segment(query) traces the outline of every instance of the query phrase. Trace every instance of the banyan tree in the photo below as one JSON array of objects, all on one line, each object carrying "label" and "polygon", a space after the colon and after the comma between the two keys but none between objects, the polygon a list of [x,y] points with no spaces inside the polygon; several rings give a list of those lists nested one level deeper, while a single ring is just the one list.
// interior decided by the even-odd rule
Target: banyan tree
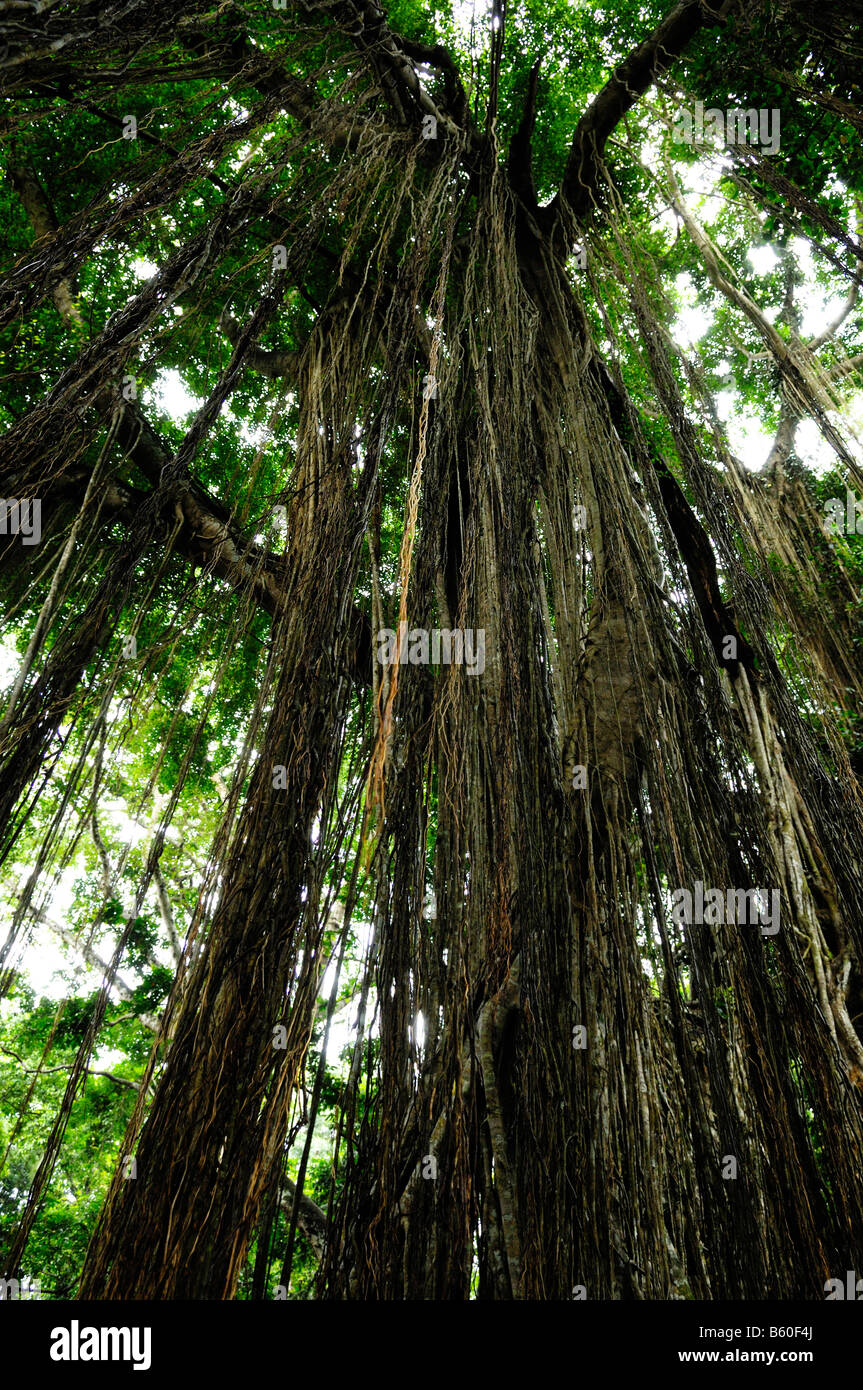
[{"label": "banyan tree", "polygon": [[[0,860],[3,864],[0,1273],[52,1277],[52,1211],[83,1183],[90,1203],[67,1241],[68,1294],[97,1299],[823,1299],[826,1280],[863,1267],[863,764],[861,370],[863,366],[863,10],[857,3],[546,0],[433,7],[420,0],[16,0],[0,7],[3,248],[0,286],[2,695],[0,714]],[[63,997],[37,999],[27,967],[40,947],[67,971]]]}]

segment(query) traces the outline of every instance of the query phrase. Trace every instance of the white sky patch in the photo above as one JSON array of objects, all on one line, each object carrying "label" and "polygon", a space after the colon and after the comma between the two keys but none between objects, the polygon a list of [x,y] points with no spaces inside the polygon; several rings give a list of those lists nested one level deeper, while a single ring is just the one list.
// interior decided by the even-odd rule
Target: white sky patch
[{"label": "white sky patch", "polygon": [[58,945],[56,936],[41,924],[35,931],[26,949],[22,962],[29,986],[33,989],[37,998],[46,998],[56,1002],[69,996],[69,984],[63,977],[63,973],[75,973],[63,946]]},{"label": "white sky patch", "polygon": [[137,259],[132,262],[132,268],[134,273],[139,280],[146,281],[150,279],[157,274],[158,268],[155,264],[143,259]]},{"label": "white sky patch", "polygon": [[713,309],[697,304],[698,292],[688,272],[683,272],[676,277],[675,285],[682,302],[682,306],[677,318],[671,328],[671,334],[675,341],[693,345],[708,332],[713,321]]},{"label": "white sky patch", "polygon": [[779,263],[779,257],[771,244],[767,243],[761,245],[753,246],[748,250],[746,258],[755,273],[763,276],[771,273]]},{"label": "white sky patch", "polygon": [[[69,996],[69,976],[85,983],[79,985],[81,992],[97,988],[99,981],[96,975],[77,955],[74,959],[55,933],[44,923],[30,921],[30,937],[22,958],[22,965],[29,984],[37,996],[56,1001]],[[71,867],[64,870],[47,900],[37,899],[36,905],[50,919],[68,927],[76,925],[70,914],[74,883],[80,871]]]},{"label": "white sky patch", "polygon": [[20,659],[18,654],[7,637],[0,638],[0,689],[5,690],[11,687],[20,667]]},{"label": "white sky patch", "polygon": [[165,413],[179,422],[202,405],[202,400],[191,395],[177,370],[170,369],[160,372],[153,385],[144,395],[151,396]]},{"label": "white sky patch", "polygon": [[[829,300],[820,299],[820,302],[813,299],[807,302],[801,317],[801,336],[806,340],[818,335],[824,331],[838,317],[846,299],[846,293],[841,293]],[[840,337],[845,324],[837,331]]]},{"label": "white sky patch", "polygon": [[491,5],[487,3],[483,5],[482,0],[453,0],[452,7],[452,16],[454,22],[469,42],[472,24],[475,26],[475,37],[482,43],[481,31],[483,26],[488,27],[488,21],[491,14]]},{"label": "white sky patch", "polygon": [[824,438],[815,419],[803,419],[797,427],[795,438],[795,449],[804,464],[819,476],[836,466],[837,458],[834,450]]},{"label": "white sky patch", "polygon": [[97,1049],[94,1053],[93,1061],[96,1068],[103,1069],[109,1069],[128,1060],[126,1054],[119,1050],[115,1049]]},{"label": "white sky patch", "polygon": [[272,436],[272,430],[266,422],[253,426],[237,415],[229,407],[224,410],[226,415],[236,426],[238,435],[242,442],[257,449],[261,449],[268,443]]},{"label": "white sky patch", "polygon": [[133,846],[152,838],[153,830],[130,818],[122,802],[116,801],[100,802],[100,812],[103,808],[109,813],[113,827],[122,841]]},{"label": "white sky patch", "polygon": [[758,471],[762,467],[769,453],[774,437],[773,433],[763,425],[756,413],[741,406],[737,393],[733,391],[722,391],[715,394],[715,401],[719,417],[725,425],[728,442],[732,451],[748,470]]}]

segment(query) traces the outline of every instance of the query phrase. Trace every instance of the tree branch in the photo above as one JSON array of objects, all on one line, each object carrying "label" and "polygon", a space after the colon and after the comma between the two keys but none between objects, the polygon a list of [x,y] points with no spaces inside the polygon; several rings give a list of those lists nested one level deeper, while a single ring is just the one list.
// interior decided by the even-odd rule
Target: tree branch
[{"label": "tree branch", "polygon": [[[292,350],[271,351],[254,344],[246,350],[244,363],[262,375],[274,380],[295,377],[300,353]],[[236,319],[231,316],[226,307],[223,311],[219,321],[221,328],[232,345],[236,345],[243,328]]]},{"label": "tree branch", "polygon": [[[272,616],[285,600],[285,560],[249,543],[234,524],[231,512],[194,482],[178,499],[178,505],[184,523],[174,541],[175,548],[191,562],[205,567],[208,573],[227,580],[235,589],[247,591]],[[148,421],[138,401],[123,398],[115,384],[99,393],[94,404],[104,417],[115,419],[117,446],[151,484],[157,486],[163,470],[174,456]],[[16,185],[38,240],[56,231],[56,223],[45,196],[35,179],[20,169]],[[352,620],[355,632],[355,661],[351,676],[361,684],[371,684],[371,635],[367,617],[355,608]],[[67,327],[79,329],[84,326],[67,281],[60,280],[52,291],[56,308]],[[252,344],[248,360],[260,370],[280,368],[296,362],[297,355],[279,354],[277,358]],[[108,484],[118,512],[125,510],[134,490],[115,484]],[[236,324],[236,336],[244,330]],[[226,328],[229,338],[234,330]]]},{"label": "tree branch", "polygon": [[472,116],[458,67],[448,49],[440,44],[428,45],[413,41],[399,35],[397,40],[406,55],[414,61],[426,66],[435,67],[443,73],[448,106],[459,125],[468,128],[472,126]]},{"label": "tree branch", "polygon": [[[53,236],[57,229],[56,221],[51,212],[43,191],[34,175],[26,168],[10,164],[7,177],[17,193],[34,230],[37,245],[45,238]],[[73,297],[70,281],[64,277],[54,282],[50,292],[54,305],[62,320],[70,329],[85,332],[85,327],[82,315]]]},{"label": "tree branch", "polygon": [[836,362],[828,370],[828,375],[831,380],[838,380],[854,372],[863,367],[863,351],[850,357]]},{"label": "tree branch", "polygon": [[512,189],[531,214],[537,214],[538,204],[532,168],[532,137],[535,126],[538,80],[541,63],[538,59],[530,70],[527,92],[520,124],[510,143],[507,168]]},{"label": "tree branch", "polygon": [[173,909],[165,880],[157,859],[154,864],[154,882],[156,889],[162,921],[167,933],[175,963],[179,965],[182,955],[182,951],[176,930]]},{"label": "tree branch", "polygon": [[[320,1262],[323,1256],[329,1229],[327,1216],[317,1204],[303,1192],[300,1198],[298,1213],[298,1224],[312,1247],[316,1259]],[[285,1177],[282,1184],[281,1207],[286,1216],[290,1218],[293,1208],[296,1186],[291,1180]]]},{"label": "tree branch", "polygon": [[863,269],[861,269],[853,279],[847,297],[836,316],[821,333],[816,335],[808,341],[807,346],[810,351],[815,351],[833,338],[852,311],[858,299],[861,282],[863,278]]},{"label": "tree branch", "polygon": [[573,139],[560,190],[546,211],[552,235],[563,236],[568,246],[572,239],[571,218],[583,219],[593,203],[606,142],[619,122],[653,83],[683,52],[702,29],[723,24],[733,0],[708,5],[705,0],[680,0],[653,33],[620,64],[579,121]]},{"label": "tree branch", "polygon": [[790,342],[783,339],[758,306],[745,291],[736,287],[722,270],[721,253],[685,204],[670,162],[666,166],[671,192],[671,204],[683,222],[701,257],[710,282],[748,318],[764,340],[778,366],[782,369],[789,389],[793,389],[795,409],[800,404],[802,414],[809,410],[812,414],[837,408],[839,402],[829,390],[826,379],[817,376],[805,346],[798,337]]},{"label": "tree branch", "polygon": [[[367,58],[399,124],[407,127],[426,115],[431,115],[443,131],[455,138],[464,133],[476,136],[469,123],[469,110],[466,96],[463,105],[466,129],[440,109],[423,86],[407,50],[411,45],[389,27],[383,10],[376,0],[339,0],[333,5],[301,0],[304,9],[312,14],[324,8],[333,16],[338,26],[353,42],[359,51]],[[450,81],[456,65],[450,60]],[[437,52],[445,54],[444,65],[449,55],[440,47]]]},{"label": "tree branch", "polygon": [[[44,911],[31,906],[29,911],[38,922],[53,931],[67,947],[80,953],[87,964],[104,976],[109,970],[108,964],[90,943],[81,939],[75,932],[51,918]],[[135,991],[118,973],[114,979],[113,985],[120,997],[127,1002],[134,1001]],[[134,1016],[151,1032],[158,1034],[160,1027],[160,1022],[157,1016],[150,1013],[139,1013]]]},{"label": "tree branch", "polygon": [[[27,1066],[23,1059],[8,1046],[0,1045],[0,1051],[14,1058],[26,1075],[40,1075],[56,1073],[68,1073],[74,1064],[63,1064],[55,1066],[34,1068]],[[104,1076],[119,1085],[128,1087],[138,1093],[140,1089],[139,1084],[108,1071],[90,1066],[87,1069],[87,1075],[97,1075]]]}]

